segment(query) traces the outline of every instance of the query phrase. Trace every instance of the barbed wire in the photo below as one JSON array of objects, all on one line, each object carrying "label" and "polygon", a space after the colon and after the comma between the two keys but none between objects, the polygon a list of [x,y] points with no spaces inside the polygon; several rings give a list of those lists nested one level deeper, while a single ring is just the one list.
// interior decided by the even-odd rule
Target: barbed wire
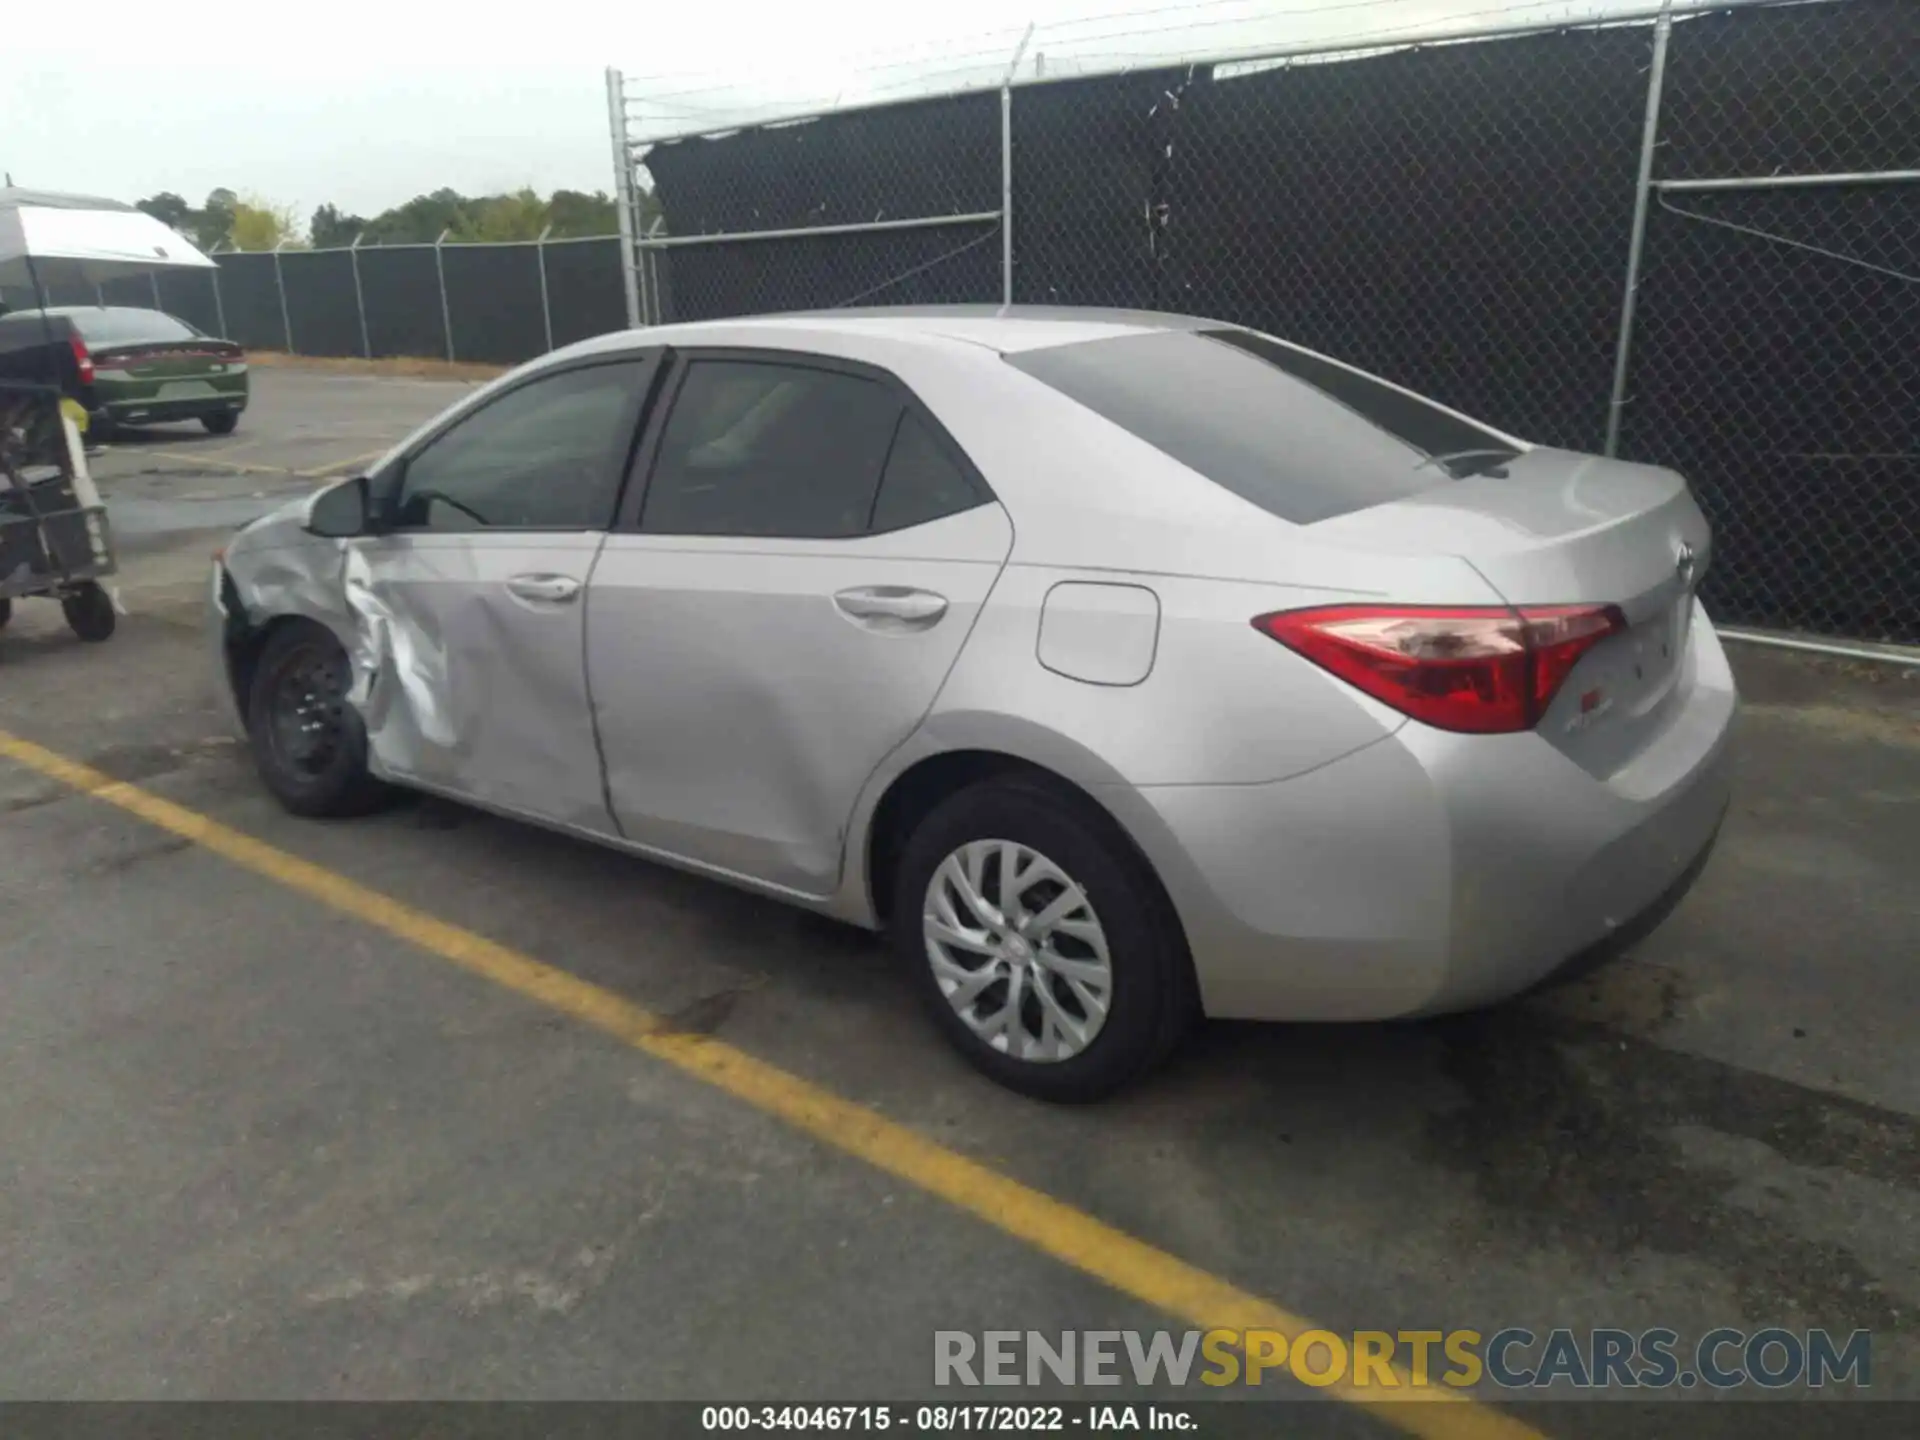
[{"label": "barbed wire", "polygon": [[[1416,39],[1447,40],[1449,30],[1508,15],[1523,23],[1560,19],[1570,26],[1598,24],[1648,8],[1654,0],[1518,0],[1434,13],[1430,8],[1404,23],[1324,32],[1264,35],[1238,43],[1183,44],[1195,32],[1261,28],[1325,16],[1431,4],[1434,0],[1333,0],[1329,4],[1263,8],[1254,0],[1192,0],[1186,2],[1046,21],[1027,29],[1009,27],[849,55],[830,86],[789,87],[792,71],[763,72],[743,79],[738,70],[706,77],[687,71],[628,76],[623,97],[634,143],[641,144],[818,116],[838,109],[963,93],[1001,84],[1022,44],[1029,62],[1043,61],[1050,73],[1012,76],[1017,83],[1085,77],[1117,69],[1253,61],[1297,45],[1359,51]],[[1251,5],[1245,14],[1192,18],[1213,10]],[[1166,23],[1112,27],[1115,21],[1160,20]],[[774,93],[759,98],[747,92],[761,84]],[[1139,41],[1139,48],[1086,48]],[[1725,0],[1729,6],[1763,3],[1768,0]],[[966,41],[992,42],[957,50]]]}]

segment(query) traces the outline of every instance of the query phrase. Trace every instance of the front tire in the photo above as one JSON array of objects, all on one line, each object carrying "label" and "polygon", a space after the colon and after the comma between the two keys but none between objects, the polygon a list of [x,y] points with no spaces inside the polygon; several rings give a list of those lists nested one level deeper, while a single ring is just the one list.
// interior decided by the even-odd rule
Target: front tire
[{"label": "front tire", "polygon": [[214,435],[231,435],[236,430],[239,418],[239,411],[226,411],[202,416],[201,422],[206,430]]},{"label": "front tire", "polygon": [[889,936],[940,1029],[976,1068],[1012,1090],[1047,1100],[1082,1103],[1105,1097],[1159,1064],[1185,1032],[1195,1009],[1190,963],[1177,920],[1145,861],[1105,814],[1065,788],[1018,778],[988,781],[952,795],[925,818],[908,839],[897,873]]},{"label": "front tire", "polygon": [[347,700],[351,669],[347,654],[331,631],[309,619],[294,619],[282,623],[271,633],[254,667],[246,706],[248,735],[256,766],[265,785],[288,812],[307,817],[328,818],[366,814],[382,806],[391,792],[368,772],[366,734],[358,713]]}]

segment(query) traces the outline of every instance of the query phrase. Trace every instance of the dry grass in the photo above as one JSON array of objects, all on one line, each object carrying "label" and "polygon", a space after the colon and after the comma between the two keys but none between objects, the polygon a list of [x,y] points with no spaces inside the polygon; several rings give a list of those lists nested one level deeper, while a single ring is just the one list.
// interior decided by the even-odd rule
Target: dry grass
[{"label": "dry grass", "polygon": [[487,380],[503,374],[511,367],[473,362],[461,362],[423,357],[384,357],[369,359],[354,357],[311,357],[280,352],[249,350],[247,356],[248,364],[268,368],[288,368],[342,374],[460,380]]}]

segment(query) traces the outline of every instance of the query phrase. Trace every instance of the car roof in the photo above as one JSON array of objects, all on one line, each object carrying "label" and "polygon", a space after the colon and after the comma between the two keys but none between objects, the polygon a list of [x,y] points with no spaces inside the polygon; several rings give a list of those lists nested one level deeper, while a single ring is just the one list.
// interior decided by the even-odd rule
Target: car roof
[{"label": "car roof", "polygon": [[7,311],[3,318],[12,318],[45,315],[58,318],[70,318],[88,315],[135,315],[168,314],[152,307],[85,305],[58,305],[41,308],[24,308]]},{"label": "car roof", "polygon": [[75,316],[88,315],[147,315],[168,313],[153,307],[106,305],[68,305],[49,307],[48,313],[55,315]]},{"label": "car roof", "polygon": [[601,337],[575,349],[622,349],[644,336],[645,343],[731,345],[757,338],[794,344],[837,337],[904,341],[978,348],[1004,354],[1155,331],[1190,331],[1229,323],[1189,316],[1091,307],[969,305],[935,305],[798,312],[676,323]]}]

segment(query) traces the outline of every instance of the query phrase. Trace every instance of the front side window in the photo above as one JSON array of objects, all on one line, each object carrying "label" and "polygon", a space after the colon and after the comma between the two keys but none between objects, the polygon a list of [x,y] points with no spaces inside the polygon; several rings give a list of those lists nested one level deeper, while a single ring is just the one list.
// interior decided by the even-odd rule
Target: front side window
[{"label": "front side window", "polygon": [[648,362],[637,360],[562,372],[523,384],[452,426],[406,462],[396,507],[399,528],[444,531],[491,529],[605,529],[610,523],[634,416],[633,403],[644,384]]},{"label": "front side window", "polygon": [[780,362],[695,359],[690,363],[663,431],[642,510],[640,529],[656,534],[843,539],[866,532],[902,405],[896,393],[879,381],[841,371]]}]

